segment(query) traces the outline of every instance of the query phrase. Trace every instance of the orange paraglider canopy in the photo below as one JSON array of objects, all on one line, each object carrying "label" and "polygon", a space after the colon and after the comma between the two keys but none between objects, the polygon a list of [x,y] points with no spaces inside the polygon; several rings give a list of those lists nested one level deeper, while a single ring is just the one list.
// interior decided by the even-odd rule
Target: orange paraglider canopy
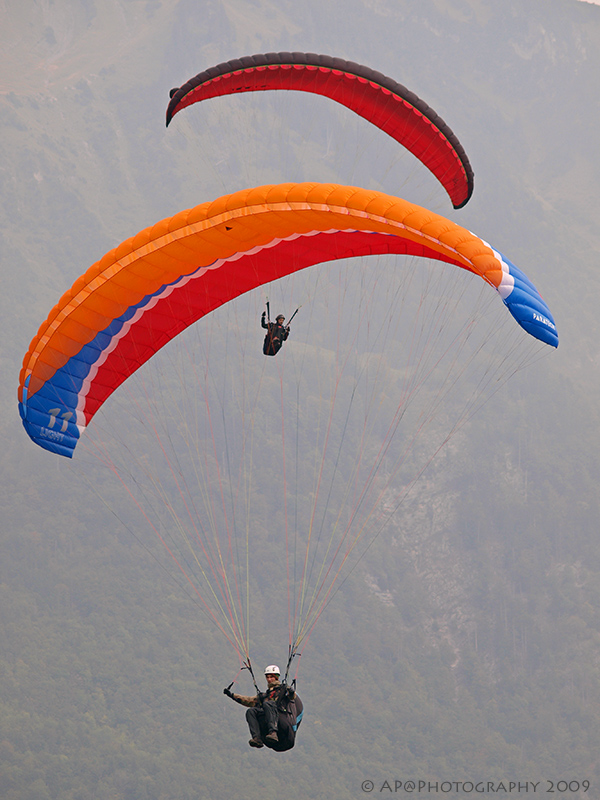
[{"label": "orange paraglider canopy", "polygon": [[476,235],[437,214],[403,200],[380,192],[333,184],[293,183],[250,188],[189,209],[162,221],[118,245],[77,279],[50,313],[31,344],[21,370],[19,396],[21,417],[31,438],[43,448],[71,457],[81,433],[105,400],[124,381],[177,334],[211,311],[253,288],[318,263],[357,256],[384,253],[416,255],[441,260],[477,274],[496,289],[520,325],[538,339],[557,346],[556,328],[546,305],[524,274]]}]

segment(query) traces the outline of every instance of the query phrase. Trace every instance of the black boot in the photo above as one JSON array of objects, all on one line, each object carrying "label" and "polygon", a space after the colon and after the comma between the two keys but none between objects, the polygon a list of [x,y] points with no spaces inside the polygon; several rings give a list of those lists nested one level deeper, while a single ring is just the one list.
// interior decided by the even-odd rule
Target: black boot
[{"label": "black boot", "polygon": [[264,746],[263,742],[259,739],[255,737],[254,737],[249,740],[249,745],[252,747],[258,748],[262,748]]}]

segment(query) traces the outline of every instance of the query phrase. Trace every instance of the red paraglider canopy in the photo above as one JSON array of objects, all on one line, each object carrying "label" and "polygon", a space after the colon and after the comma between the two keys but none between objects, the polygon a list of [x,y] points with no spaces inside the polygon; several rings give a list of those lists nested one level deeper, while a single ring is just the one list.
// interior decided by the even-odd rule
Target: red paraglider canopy
[{"label": "red paraglider canopy", "polygon": [[275,90],[295,90],[323,95],[347,107],[385,132],[405,147],[435,175],[447,191],[455,208],[460,208],[468,202],[473,191],[473,172],[463,147],[447,124],[423,100],[394,80],[367,67],[343,59],[309,53],[269,53],[235,59],[210,68],[193,77],[180,87],[172,90],[166,117],[167,126],[180,110],[195,103],[214,97],[243,92]]}]

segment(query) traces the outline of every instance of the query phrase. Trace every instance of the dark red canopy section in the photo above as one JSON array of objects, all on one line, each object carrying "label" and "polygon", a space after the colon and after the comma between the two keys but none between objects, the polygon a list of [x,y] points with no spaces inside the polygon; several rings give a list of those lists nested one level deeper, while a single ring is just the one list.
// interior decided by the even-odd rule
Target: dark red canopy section
[{"label": "dark red canopy section", "polygon": [[347,107],[392,137],[417,157],[440,181],[448,193],[455,208],[460,208],[468,202],[473,190],[473,171],[463,148],[452,130],[426,103],[401,84],[365,66],[330,56],[307,53],[269,53],[234,59],[203,71],[178,88],[172,90],[166,117],[166,126],[181,109],[206,99],[241,92],[276,90],[297,90],[323,95]]}]

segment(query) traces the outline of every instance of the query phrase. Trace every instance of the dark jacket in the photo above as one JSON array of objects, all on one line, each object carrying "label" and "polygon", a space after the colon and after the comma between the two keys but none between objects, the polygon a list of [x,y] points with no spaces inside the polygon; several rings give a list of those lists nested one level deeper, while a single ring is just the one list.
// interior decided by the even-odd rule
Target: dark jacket
[{"label": "dark jacket", "polygon": [[283,343],[288,338],[290,330],[289,326],[284,326],[277,322],[266,322],[264,314],[261,319],[261,326],[267,330],[263,346],[263,354],[271,356],[276,355]]},{"label": "dark jacket", "polygon": [[254,707],[261,704],[265,700],[270,700],[275,702],[280,709],[285,705],[286,700],[294,700],[296,695],[294,691],[278,682],[268,687],[267,691],[254,696],[244,696],[233,693],[233,699],[242,705],[249,707]]}]

